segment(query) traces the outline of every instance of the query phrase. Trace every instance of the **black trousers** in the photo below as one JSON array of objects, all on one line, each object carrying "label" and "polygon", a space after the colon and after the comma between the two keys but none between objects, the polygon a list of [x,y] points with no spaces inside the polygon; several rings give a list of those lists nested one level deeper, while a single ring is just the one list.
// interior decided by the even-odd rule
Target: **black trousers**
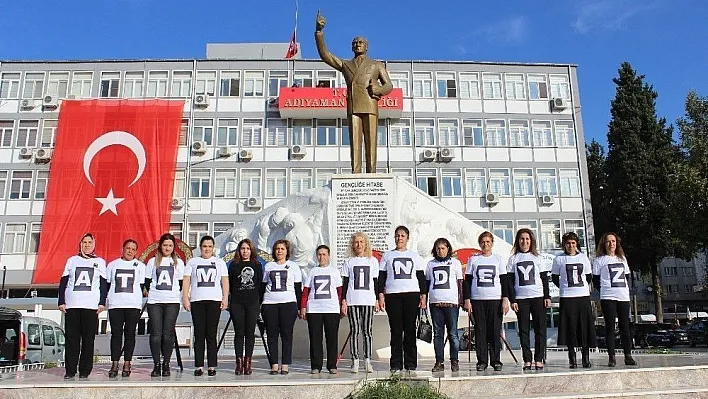
[{"label": "black trousers", "polygon": [[393,370],[415,370],[417,367],[417,337],[416,324],[420,311],[419,307],[420,295],[418,292],[385,294],[386,311],[388,316],[391,336],[390,343],[391,349],[390,368]]},{"label": "black trousers", "polygon": [[631,355],[632,340],[629,322],[630,318],[630,301],[601,300],[601,307],[605,321],[605,331],[608,354],[615,354],[615,318],[617,318],[617,322],[620,332],[624,355]]},{"label": "black trousers", "polygon": [[310,344],[310,351],[311,369],[321,370],[323,365],[323,330],[326,343],[327,357],[327,369],[337,369],[338,345],[338,338],[340,315],[333,313],[307,313],[306,317],[308,324],[308,328]]},{"label": "black trousers", "polygon": [[278,338],[280,337],[282,348],[282,365],[290,365],[292,362],[292,349],[294,325],[299,311],[295,302],[287,302],[289,303],[265,304],[261,307],[267,335],[267,343],[270,355],[269,360],[270,366],[278,364]]},{"label": "black trousers", "polygon": [[[234,343],[235,353],[236,357],[250,357],[253,353],[255,342],[255,328],[260,310],[260,305],[257,301],[253,303],[231,303],[230,308],[230,312],[235,332]],[[245,343],[245,352],[244,350]]]},{"label": "black trousers", "polygon": [[177,318],[179,314],[180,304],[176,303],[157,303],[147,305],[147,309],[149,317],[150,337],[150,348],[154,363],[159,363],[161,354],[164,362],[169,363],[175,345],[176,337],[175,327]]},{"label": "black trousers", "polygon": [[77,371],[77,366],[80,375],[89,375],[93,367],[94,341],[98,324],[98,315],[96,309],[85,309],[73,308],[66,310],[65,317],[65,367],[67,375],[74,376]]},{"label": "black trousers", "polygon": [[[117,308],[108,310],[108,315],[111,328],[111,338],[110,345],[112,361],[119,361],[121,356],[121,352],[124,352],[124,361],[132,361],[135,345],[136,330],[140,314],[140,309],[130,308]],[[125,336],[125,343],[123,346],[123,336]]]},{"label": "black trousers", "polygon": [[[542,362],[545,360],[546,344],[546,310],[544,304],[544,298],[538,297],[539,298],[519,299],[516,300],[519,310],[517,314],[518,324],[518,332],[522,349],[522,356],[525,363],[532,362],[532,354],[530,346],[530,328],[533,323],[535,347],[535,351],[533,358],[534,362]],[[531,324],[531,316],[534,320]]]},{"label": "black trousers", "polygon": [[205,342],[206,342],[207,362],[208,367],[213,368],[217,366],[217,334],[221,311],[220,306],[222,301],[205,300],[191,302],[191,312],[194,329],[194,347],[195,353],[194,355],[195,367],[204,367]]},{"label": "black trousers", "polygon": [[472,300],[472,306],[473,310],[472,314],[475,321],[475,347],[478,364],[493,365],[500,364],[501,342],[500,336],[502,323],[502,311],[501,300]]}]

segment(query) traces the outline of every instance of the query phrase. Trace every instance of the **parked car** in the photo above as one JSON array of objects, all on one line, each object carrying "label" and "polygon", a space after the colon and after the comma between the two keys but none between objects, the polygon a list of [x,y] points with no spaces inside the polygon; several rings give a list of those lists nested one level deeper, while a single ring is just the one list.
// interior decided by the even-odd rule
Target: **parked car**
[{"label": "parked car", "polygon": [[[597,342],[597,346],[600,348],[607,348],[606,335],[605,337],[606,326],[602,325],[595,325],[596,338]],[[615,348],[621,348],[622,346],[621,340],[621,336],[617,327],[615,329],[615,333],[614,337],[615,341]]]},{"label": "parked car", "polygon": [[681,328],[675,328],[669,331],[673,339],[673,345],[690,345],[690,340],[689,335],[686,330],[687,329]]},{"label": "parked car", "polygon": [[63,329],[55,322],[45,318],[23,315],[18,310],[0,307],[0,366],[5,366],[32,363],[57,362],[64,360],[65,346],[65,337]]},{"label": "parked car", "polygon": [[689,343],[691,347],[695,347],[697,345],[704,345],[708,344],[708,336],[707,332],[708,326],[708,320],[697,320],[692,323],[688,326],[686,331],[688,335],[689,339]]},{"label": "parked car", "polygon": [[665,347],[669,348],[674,346],[674,339],[667,328],[668,324],[662,323],[637,323],[633,325],[634,345],[643,348],[651,346],[656,347]]}]

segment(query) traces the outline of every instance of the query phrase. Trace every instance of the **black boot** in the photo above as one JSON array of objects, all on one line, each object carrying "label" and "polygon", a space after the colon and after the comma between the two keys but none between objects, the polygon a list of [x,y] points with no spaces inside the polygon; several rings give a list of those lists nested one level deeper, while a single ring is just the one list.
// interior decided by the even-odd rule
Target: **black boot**
[{"label": "black boot", "polygon": [[161,365],[158,361],[157,363],[154,363],[154,367],[150,375],[152,376],[150,377],[160,377],[161,375]]},{"label": "black boot", "polygon": [[609,359],[608,363],[608,367],[614,367],[616,366],[616,362],[615,353],[613,352],[609,352],[608,350],[608,355]]},{"label": "black boot", "polygon": [[569,348],[568,356],[569,360],[569,368],[573,369],[577,368],[577,366],[576,353],[574,348]]},{"label": "black boot", "polygon": [[585,368],[591,368],[590,356],[589,351],[589,347],[583,347],[582,350],[582,367]]},{"label": "black boot", "polygon": [[118,374],[119,361],[113,361],[112,364],[111,368],[108,373],[109,378],[116,378]]},{"label": "black boot", "polygon": [[171,374],[170,364],[169,361],[164,361],[162,364],[162,371],[161,375],[165,377],[169,377]]}]

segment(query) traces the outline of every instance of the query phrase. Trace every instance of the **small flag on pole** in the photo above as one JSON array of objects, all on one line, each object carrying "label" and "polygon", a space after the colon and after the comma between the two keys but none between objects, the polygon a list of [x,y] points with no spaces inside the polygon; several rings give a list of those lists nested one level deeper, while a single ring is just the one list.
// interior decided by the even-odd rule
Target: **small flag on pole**
[{"label": "small flag on pole", "polygon": [[298,47],[296,39],[297,28],[298,14],[298,2],[299,1],[295,0],[295,25],[290,43],[287,51],[285,57],[287,59],[293,58],[298,52]]}]

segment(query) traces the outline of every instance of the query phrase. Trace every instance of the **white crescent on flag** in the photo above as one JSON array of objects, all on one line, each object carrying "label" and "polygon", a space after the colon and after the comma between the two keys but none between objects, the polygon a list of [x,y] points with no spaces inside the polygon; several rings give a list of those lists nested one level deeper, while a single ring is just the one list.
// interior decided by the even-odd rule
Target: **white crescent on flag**
[{"label": "white crescent on flag", "polygon": [[95,185],[90,176],[90,166],[93,159],[99,151],[111,145],[121,145],[131,150],[136,156],[138,163],[138,170],[134,179],[129,185],[129,187],[136,183],[140,178],[144,172],[146,165],[146,155],[145,150],[141,142],[133,135],[124,131],[112,131],[102,135],[90,144],[85,153],[83,160],[83,171],[88,181],[93,185]]}]

